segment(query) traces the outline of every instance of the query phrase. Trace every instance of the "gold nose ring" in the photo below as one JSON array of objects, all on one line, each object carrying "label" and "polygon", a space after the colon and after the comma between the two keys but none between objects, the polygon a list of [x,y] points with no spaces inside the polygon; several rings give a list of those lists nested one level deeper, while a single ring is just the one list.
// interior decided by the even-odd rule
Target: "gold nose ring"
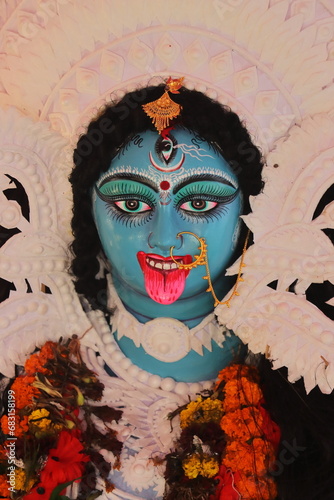
[{"label": "gold nose ring", "polygon": [[178,265],[179,269],[190,270],[200,265],[206,265],[207,246],[204,238],[200,238],[194,233],[188,231],[184,231],[177,233],[176,237],[179,238],[184,234],[188,234],[194,237],[199,241],[200,245],[198,248],[200,251],[200,255],[195,255],[195,261],[189,264],[183,264],[175,260],[173,254],[173,250],[175,249],[175,245],[170,247],[170,256],[174,263]]},{"label": "gold nose ring", "polygon": [[184,234],[188,234],[196,238],[200,244],[198,248],[200,251],[200,255],[194,255],[195,261],[189,264],[184,264],[174,259],[173,252],[175,246],[170,246],[170,256],[173,262],[177,265],[179,269],[190,270],[195,268],[200,265],[205,265],[206,269],[206,275],[202,278],[208,281],[208,287],[206,291],[212,294],[214,301],[214,308],[219,304],[230,307],[230,302],[234,296],[238,296],[238,286],[240,282],[244,281],[241,276],[243,267],[245,267],[244,259],[247,248],[250,232],[250,230],[248,230],[240,261],[238,275],[235,284],[227,300],[223,301],[219,301],[214,291],[209,268],[207,252],[207,246],[205,238],[201,238],[194,233],[187,231],[177,233],[176,237],[179,238]]}]

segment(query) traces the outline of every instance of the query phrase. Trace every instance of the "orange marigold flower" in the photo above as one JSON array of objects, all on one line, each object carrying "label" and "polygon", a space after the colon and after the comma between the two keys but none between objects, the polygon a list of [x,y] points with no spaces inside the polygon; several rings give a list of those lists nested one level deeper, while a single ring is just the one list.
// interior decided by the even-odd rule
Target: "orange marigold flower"
[{"label": "orange marigold flower", "polygon": [[13,384],[11,388],[15,393],[15,403],[17,409],[22,409],[31,404],[34,397],[36,397],[41,393],[38,389],[32,386],[32,384],[35,380],[35,376],[20,376],[22,377],[17,377]]},{"label": "orange marigold flower", "polygon": [[239,440],[246,441],[255,437],[262,437],[263,433],[262,429],[263,423],[263,419],[261,414],[257,408],[253,407],[245,407],[225,414],[222,418],[220,424],[222,428],[229,438]]},{"label": "orange marigold flower", "polygon": [[227,367],[220,371],[218,375],[216,383],[216,388],[221,382],[225,383],[232,379],[240,378],[241,377],[245,377],[257,380],[258,376],[257,370],[253,367],[248,366],[246,365],[234,364]]},{"label": "orange marigold flower", "polygon": [[48,341],[42,346],[42,347],[40,351],[40,356],[46,359],[50,359],[54,358],[54,351],[57,347],[58,344],[56,342]]},{"label": "orange marigold flower", "polygon": [[236,479],[236,487],[238,491],[241,495],[242,499],[257,500],[274,500],[277,496],[277,487],[273,478],[259,478],[251,476],[240,474]]},{"label": "orange marigold flower", "polygon": [[259,438],[255,438],[251,444],[238,441],[233,441],[226,446],[226,454],[223,460],[223,464],[228,468],[230,468],[234,471],[242,471],[243,474],[250,474],[258,476],[262,476],[265,475],[274,457],[274,451],[271,444]]},{"label": "orange marigold flower", "polygon": [[0,475],[0,497],[7,498],[5,499],[10,498],[10,493],[8,489],[10,485],[11,484],[7,483],[8,477],[4,474],[2,475]]},{"label": "orange marigold flower", "polygon": [[48,360],[54,358],[54,349],[57,345],[56,343],[49,341],[42,346],[40,351],[31,355],[26,361],[25,366],[25,370],[28,375],[33,375],[36,373],[51,374],[50,370],[46,369],[44,366]]},{"label": "orange marigold flower", "polygon": [[233,411],[243,406],[256,406],[263,397],[263,393],[257,383],[250,381],[244,377],[228,380],[224,387],[224,395],[225,393],[224,406],[225,412]]},{"label": "orange marigold flower", "polygon": [[[0,422],[1,422],[1,426],[2,430],[5,434],[11,434],[12,436],[12,432],[14,432],[14,435],[19,438],[23,436],[28,430],[29,426],[28,425],[28,418],[29,417],[25,416],[21,418],[16,414],[14,417],[14,422],[11,418],[10,425],[11,423],[11,428],[10,430],[8,427],[8,417],[5,415],[3,415]],[[12,429],[12,428],[16,429],[13,431]]]},{"label": "orange marigold flower", "polygon": [[43,367],[46,361],[42,358],[40,357],[39,353],[35,353],[30,356],[26,361],[24,366],[25,370],[28,375],[35,375],[35,373],[51,374],[49,373],[51,372],[47,369]]}]

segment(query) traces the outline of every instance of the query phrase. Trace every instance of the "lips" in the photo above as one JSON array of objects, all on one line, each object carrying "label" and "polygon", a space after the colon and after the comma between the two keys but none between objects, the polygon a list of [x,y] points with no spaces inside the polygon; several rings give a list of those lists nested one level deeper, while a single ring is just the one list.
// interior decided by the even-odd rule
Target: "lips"
[{"label": "lips", "polygon": [[[189,274],[189,270],[179,269],[176,263],[169,257],[165,257],[155,254],[147,254],[141,251],[137,253],[138,261],[144,275],[145,285],[146,290],[151,299],[161,304],[171,304],[177,300],[184,291],[186,278]],[[175,256],[175,260],[183,264],[188,264],[192,262],[191,254],[186,256]]]}]

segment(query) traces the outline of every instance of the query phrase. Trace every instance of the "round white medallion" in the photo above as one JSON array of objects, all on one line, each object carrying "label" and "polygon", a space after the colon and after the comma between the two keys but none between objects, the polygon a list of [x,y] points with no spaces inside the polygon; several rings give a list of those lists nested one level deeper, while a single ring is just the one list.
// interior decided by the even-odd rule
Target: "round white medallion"
[{"label": "round white medallion", "polygon": [[158,360],[165,362],[174,362],[179,360],[186,356],[190,350],[189,329],[181,322],[175,319],[169,318],[157,318],[148,322],[144,325],[142,337],[142,345],[146,352]]}]

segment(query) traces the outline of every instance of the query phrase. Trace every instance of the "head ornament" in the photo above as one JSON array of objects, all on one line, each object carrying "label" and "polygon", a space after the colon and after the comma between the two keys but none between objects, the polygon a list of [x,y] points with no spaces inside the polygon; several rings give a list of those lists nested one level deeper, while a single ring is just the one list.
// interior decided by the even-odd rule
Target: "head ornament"
[{"label": "head ornament", "polygon": [[177,79],[172,79],[171,77],[167,80],[164,94],[158,99],[142,106],[144,111],[151,119],[159,134],[169,126],[170,121],[180,115],[182,107],[170,98],[169,93],[175,94],[179,93],[178,91],[182,86],[184,77]]}]

